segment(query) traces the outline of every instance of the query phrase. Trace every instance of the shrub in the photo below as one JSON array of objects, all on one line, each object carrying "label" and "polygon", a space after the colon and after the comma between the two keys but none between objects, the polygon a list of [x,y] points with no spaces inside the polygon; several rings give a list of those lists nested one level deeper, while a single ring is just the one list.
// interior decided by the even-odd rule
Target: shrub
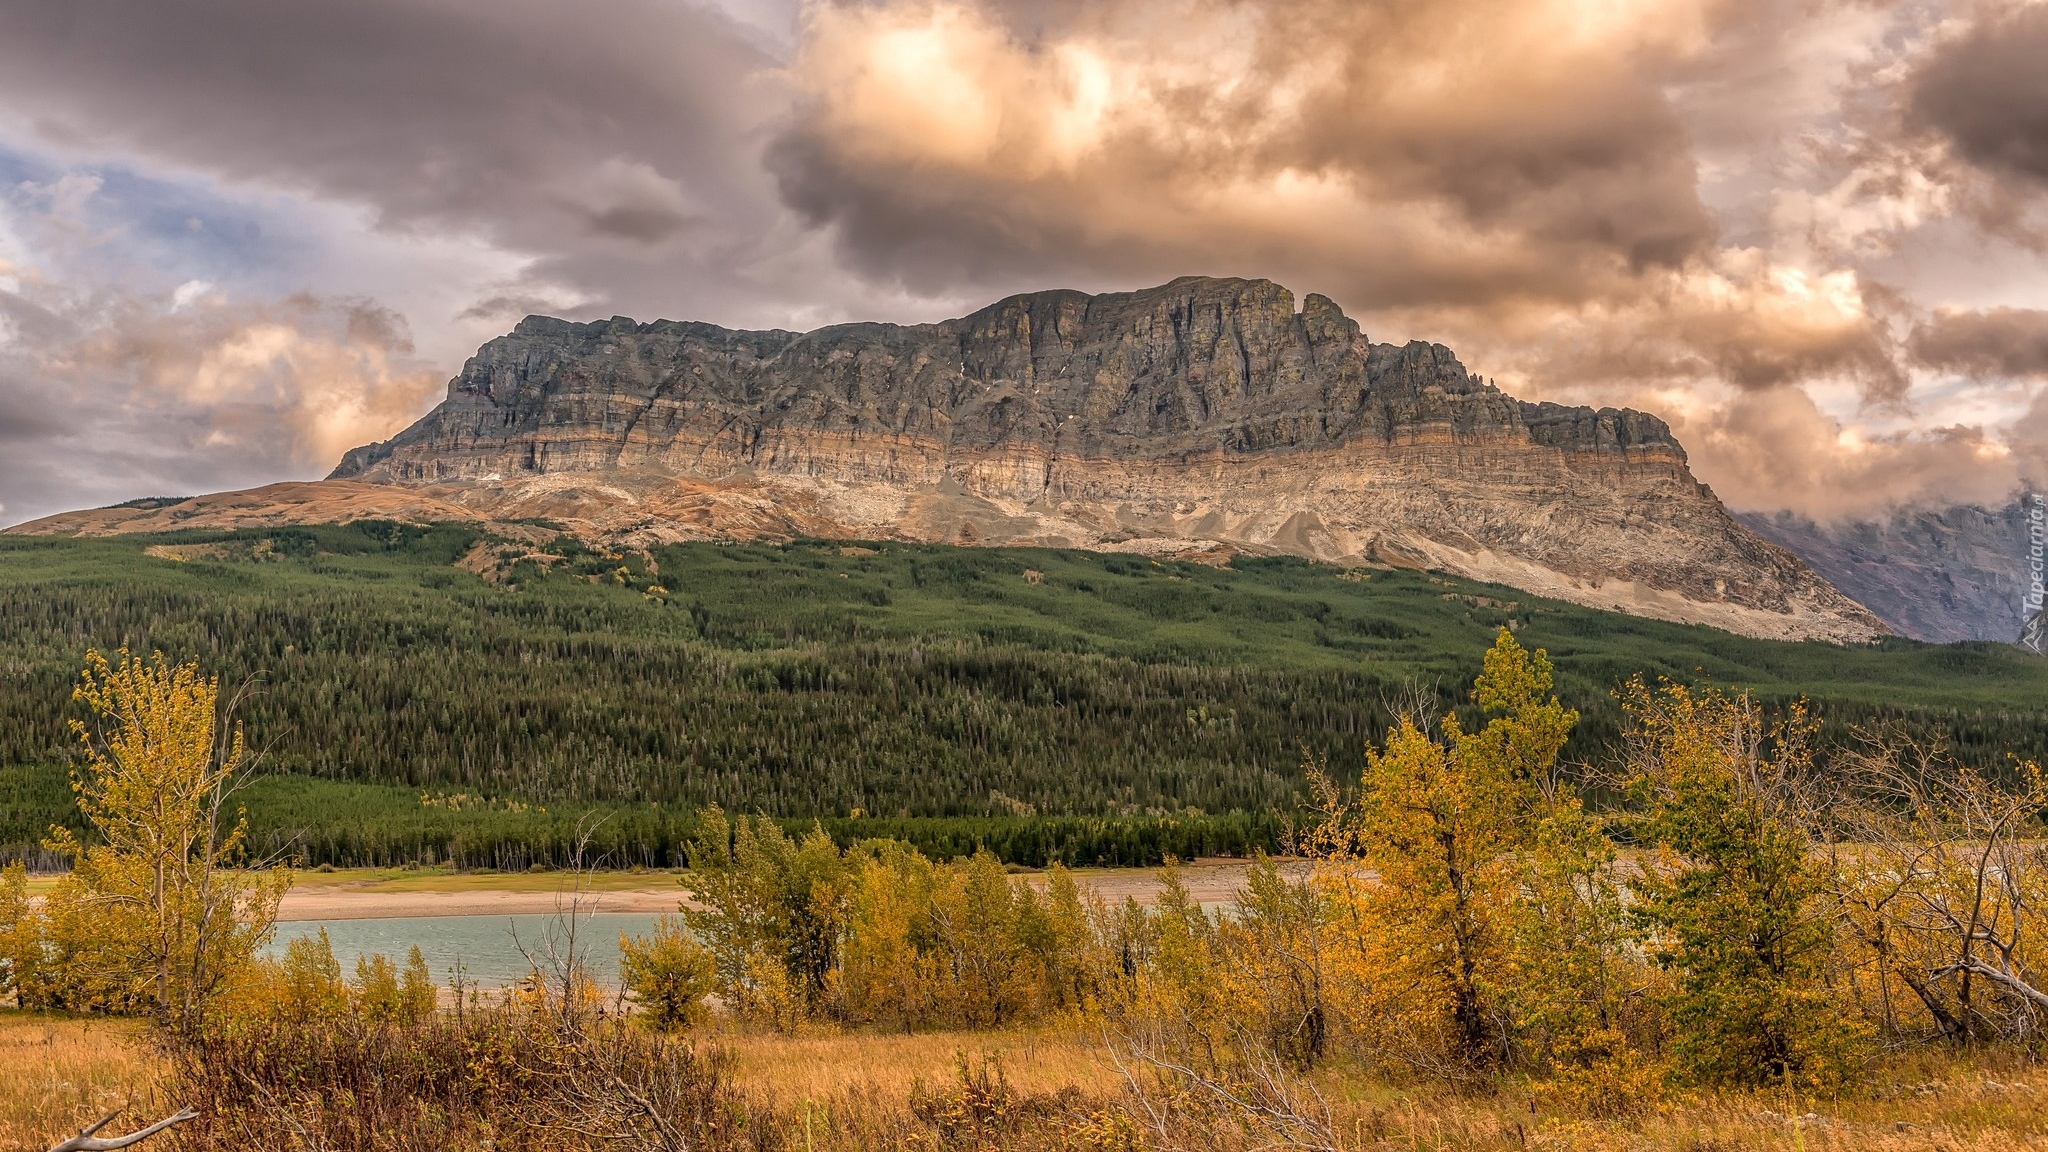
[{"label": "shrub", "polygon": [[716,963],[712,953],[697,941],[678,918],[665,915],[659,919],[650,937],[620,936],[620,969],[622,982],[639,1010],[641,1022],[662,1033],[681,1031],[701,1023],[709,1013],[704,999],[716,989]]},{"label": "shrub", "polygon": [[212,1016],[198,1033],[173,1042],[169,1094],[202,1114],[180,1136],[196,1152],[290,1145],[339,1152],[468,1152],[521,1146],[573,1152],[642,1148],[734,1152],[764,1147],[744,1105],[728,1081],[728,1058],[609,1018],[559,1012],[516,995],[494,1005],[403,1019],[365,1010],[360,1000],[325,1021],[284,1011]]}]

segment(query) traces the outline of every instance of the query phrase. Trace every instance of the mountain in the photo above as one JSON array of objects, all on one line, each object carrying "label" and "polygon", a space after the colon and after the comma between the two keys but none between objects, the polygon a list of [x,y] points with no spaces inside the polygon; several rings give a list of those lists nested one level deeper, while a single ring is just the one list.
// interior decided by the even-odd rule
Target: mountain
[{"label": "mountain", "polygon": [[1932,509],[1902,509],[1883,519],[1824,524],[1790,514],[1743,513],[1737,518],[1759,534],[1801,556],[1838,588],[1866,606],[1899,633],[1927,641],[1993,640],[2011,643],[2019,636],[2032,609],[2025,604],[2031,580],[2028,497],[1995,509],[1969,505]]},{"label": "mountain", "polygon": [[325,484],[280,486],[159,507],[66,514],[14,530],[84,534],[341,519],[358,500],[399,519],[553,520],[580,535],[631,547],[688,539],[807,536],[1094,548],[1186,557],[1282,552],[1342,563],[1435,568],[1588,605],[1764,636],[1861,641],[1889,630],[1796,557],[1745,528],[1689,473],[1684,452],[1661,420],[1640,412],[1527,403],[1500,392],[1435,343],[1373,344],[1332,301],[1260,280],[1186,278],[1142,292],[1097,295],[1055,290],[1011,297],[963,318],[928,325],[844,324],[811,332],[737,331],[695,322],[613,320],[581,324],[533,316],[478,350],[435,410],[390,440],[351,450]]}]

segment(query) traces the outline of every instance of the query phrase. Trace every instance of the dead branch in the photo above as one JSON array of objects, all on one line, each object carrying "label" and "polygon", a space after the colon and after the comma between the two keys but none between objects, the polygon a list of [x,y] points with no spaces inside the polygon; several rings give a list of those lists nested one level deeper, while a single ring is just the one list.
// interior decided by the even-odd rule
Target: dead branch
[{"label": "dead branch", "polygon": [[[1329,1104],[1313,1085],[1288,1073],[1284,1060],[1265,1043],[1242,1029],[1232,1030],[1238,1067],[1234,1073],[1215,1066],[1214,1060],[1200,1061],[1178,1058],[1136,1035],[1118,1030],[1108,1046],[1112,1062],[1167,1147],[1176,1147],[1170,1141],[1170,1118],[1175,1098],[1205,1105],[1217,1115],[1239,1122],[1261,1139],[1260,1149],[1298,1149],[1304,1152],[1336,1152],[1339,1147]],[[1165,1103],[1155,1104],[1136,1070],[1141,1067],[1178,1088]]]},{"label": "dead branch", "polygon": [[116,1109],[86,1127],[78,1134],[51,1147],[47,1152],[108,1152],[129,1147],[171,1127],[197,1118],[199,1113],[187,1108],[128,1135],[110,1139],[98,1139],[95,1134],[112,1121],[124,1109]]}]

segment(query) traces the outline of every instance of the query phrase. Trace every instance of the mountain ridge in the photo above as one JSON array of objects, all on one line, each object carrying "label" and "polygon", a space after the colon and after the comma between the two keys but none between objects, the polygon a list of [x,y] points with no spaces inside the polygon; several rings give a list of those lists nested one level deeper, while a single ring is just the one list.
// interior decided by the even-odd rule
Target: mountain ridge
[{"label": "mountain ridge", "polygon": [[[528,318],[470,358],[437,409],[391,439],[351,450],[326,482],[376,494],[379,508],[414,500],[422,510],[500,522],[546,516],[583,534],[629,545],[711,537],[810,536],[1081,547],[1173,555],[1283,552],[1340,563],[1433,567],[1591,605],[1763,635],[1861,641],[1887,633],[1885,625],[1790,553],[1744,528],[1692,474],[1666,424],[1648,413],[1526,402],[1499,391],[1438,343],[1375,344],[1326,296],[1295,297],[1272,281],[1191,277],[1137,292],[1094,295],[1064,290],[1014,295],[961,318],[923,325],[841,324],[805,333],[731,330],[699,322]],[[155,511],[72,526],[75,531],[147,530],[140,525],[280,515],[261,498]],[[347,501],[315,484],[292,499]]]},{"label": "mountain ridge", "polygon": [[1883,516],[1823,524],[1788,512],[1736,514],[1738,519],[1760,535],[1796,553],[1838,588],[1869,608],[1900,634],[1939,644],[1970,640],[2015,641],[2027,623],[2029,495],[2023,494],[2001,505],[1967,504],[1897,509]]}]

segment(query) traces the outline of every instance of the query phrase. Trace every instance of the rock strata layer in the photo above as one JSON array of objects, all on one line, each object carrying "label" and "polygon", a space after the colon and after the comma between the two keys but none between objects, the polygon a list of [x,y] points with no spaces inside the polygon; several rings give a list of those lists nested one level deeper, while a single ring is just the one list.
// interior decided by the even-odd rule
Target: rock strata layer
[{"label": "rock strata layer", "polygon": [[[1434,567],[1567,600],[1763,636],[1865,640],[1888,630],[1790,553],[1742,527],[1688,471],[1685,454],[1661,419],[1640,412],[1527,403],[1496,390],[1436,343],[1374,344],[1325,296],[1301,300],[1271,281],[1189,278],[1147,291],[1093,296],[1063,290],[1015,296],[963,318],[928,325],[846,324],[810,332],[734,331],[702,323],[530,319],[478,350],[435,410],[390,440],[350,451],[327,483],[356,491],[403,492],[435,517],[457,508],[480,520],[552,517],[585,533],[628,544],[723,536],[795,535],[1116,549],[1161,554],[1289,553],[1335,562]],[[175,507],[95,524],[54,519],[30,530],[132,530]]]}]

